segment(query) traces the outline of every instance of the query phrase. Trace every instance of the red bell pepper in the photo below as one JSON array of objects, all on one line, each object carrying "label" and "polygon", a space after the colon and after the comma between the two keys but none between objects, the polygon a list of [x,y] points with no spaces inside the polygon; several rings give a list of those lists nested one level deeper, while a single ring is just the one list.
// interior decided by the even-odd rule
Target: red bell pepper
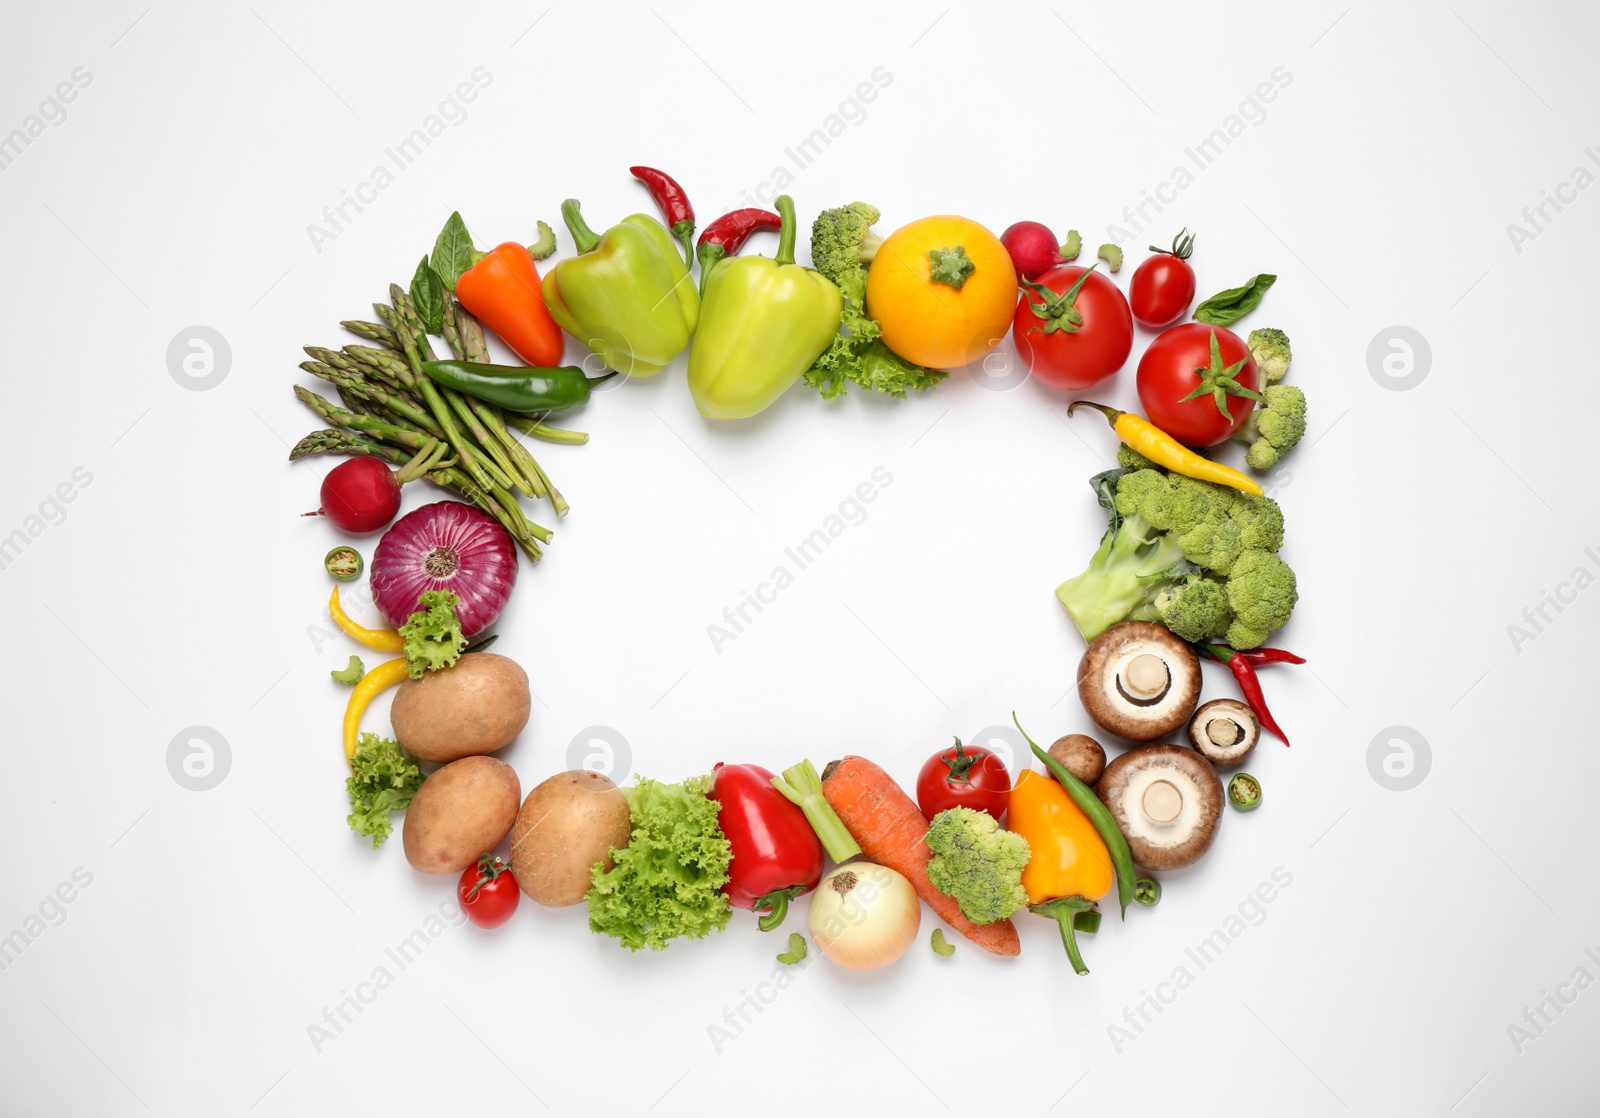
[{"label": "red bell pepper", "polygon": [[811,891],[821,878],[824,849],[802,810],[772,786],[773,773],[757,765],[728,765],[717,763],[709,796],[719,803],[718,822],[731,847],[730,879],[724,890],[732,906],[766,913],[758,922],[764,932],[782,924],[790,900]]}]

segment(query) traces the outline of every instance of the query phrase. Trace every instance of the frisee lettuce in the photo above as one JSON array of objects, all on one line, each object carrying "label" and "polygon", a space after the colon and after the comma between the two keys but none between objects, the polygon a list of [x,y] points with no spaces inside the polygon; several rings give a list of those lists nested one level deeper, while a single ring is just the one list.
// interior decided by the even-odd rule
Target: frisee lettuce
[{"label": "frisee lettuce", "polygon": [[453,666],[467,645],[456,609],[457,595],[450,591],[427,591],[420,596],[419,606],[398,630],[405,640],[404,651],[410,678],[421,679],[427,671]]},{"label": "frisee lettuce", "polygon": [[718,826],[718,804],[707,796],[713,778],[709,774],[673,785],[646,779],[623,790],[629,801],[632,830],[628,846],[611,852],[615,866],[606,872],[601,862],[595,866],[587,903],[591,931],[616,937],[626,948],[662,950],[675,938],[700,938],[727,925],[732,911],[721,889],[728,880],[732,848]]},{"label": "frisee lettuce", "polygon": [[396,742],[373,733],[361,733],[351,764],[352,774],[346,781],[352,810],[346,821],[356,833],[371,836],[373,849],[379,847],[392,832],[391,812],[406,810],[424,779],[416,759]]}]

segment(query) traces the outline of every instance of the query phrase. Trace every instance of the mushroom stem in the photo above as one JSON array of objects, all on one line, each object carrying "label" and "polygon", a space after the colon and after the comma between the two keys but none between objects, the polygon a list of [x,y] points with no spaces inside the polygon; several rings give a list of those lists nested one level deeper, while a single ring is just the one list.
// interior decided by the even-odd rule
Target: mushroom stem
[{"label": "mushroom stem", "polygon": [[1242,735],[1242,729],[1232,720],[1224,718],[1215,718],[1206,724],[1206,735],[1211,741],[1220,746],[1229,746],[1235,744]]},{"label": "mushroom stem", "polygon": [[1078,895],[1072,895],[1029,906],[1031,912],[1054,919],[1058,924],[1065,949],[1076,973],[1081,976],[1090,973],[1081,955],[1075,937],[1077,914],[1096,911],[1096,903]]},{"label": "mushroom stem", "polygon": [[1169,824],[1178,817],[1182,808],[1182,795],[1174,784],[1165,780],[1156,780],[1147,787],[1142,796],[1141,805],[1146,816],[1156,823]]},{"label": "mushroom stem", "polygon": [[1155,655],[1144,653],[1132,658],[1125,667],[1123,674],[1123,685],[1136,697],[1147,700],[1157,698],[1164,694],[1170,682],[1170,674],[1165,663]]}]

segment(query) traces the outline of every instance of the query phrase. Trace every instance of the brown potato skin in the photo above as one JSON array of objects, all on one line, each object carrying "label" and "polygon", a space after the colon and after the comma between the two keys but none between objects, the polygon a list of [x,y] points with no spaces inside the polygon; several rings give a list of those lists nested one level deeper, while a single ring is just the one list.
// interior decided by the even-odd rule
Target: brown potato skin
[{"label": "brown potato skin", "polygon": [[522,891],[536,902],[553,908],[581,903],[592,884],[592,866],[602,861],[608,871],[614,863],[609,851],[627,846],[631,833],[631,818],[626,796],[607,776],[581,768],[556,774],[535,787],[524,802],[511,830],[510,867]]},{"label": "brown potato skin", "polygon": [[406,679],[397,690],[391,710],[391,721],[397,740],[416,757],[430,762],[449,763],[464,757],[492,753],[508,745],[527,724],[532,707],[527,675],[513,659],[486,652],[464,655],[451,667],[425,673],[422,679]]},{"label": "brown potato skin", "polygon": [[456,873],[475,863],[481,854],[493,850],[510,829],[516,818],[521,785],[513,768],[493,757],[467,757],[439,768],[425,780],[406,812],[403,829],[403,844],[407,859],[416,870],[429,874]]}]

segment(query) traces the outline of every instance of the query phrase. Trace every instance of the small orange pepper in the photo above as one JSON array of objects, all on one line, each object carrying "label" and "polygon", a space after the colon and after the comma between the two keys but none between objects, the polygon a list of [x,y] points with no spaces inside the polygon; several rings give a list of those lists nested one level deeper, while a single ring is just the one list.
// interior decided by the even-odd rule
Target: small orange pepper
[{"label": "small orange pepper", "polygon": [[1078,915],[1095,911],[1095,904],[1109,893],[1115,882],[1112,856],[1093,823],[1059,783],[1028,768],[1020,773],[1010,792],[1007,818],[1008,828],[1027,839],[1033,853],[1020,878],[1032,912],[1058,920],[1067,954],[1079,975],[1089,973],[1077,946],[1074,933]]},{"label": "small orange pepper", "polygon": [[462,305],[497,334],[521,358],[531,366],[548,368],[561,365],[564,343],[562,333],[547,307],[542,294],[542,283],[533,257],[526,246],[513,242],[497,245],[455,280],[455,292]]}]

